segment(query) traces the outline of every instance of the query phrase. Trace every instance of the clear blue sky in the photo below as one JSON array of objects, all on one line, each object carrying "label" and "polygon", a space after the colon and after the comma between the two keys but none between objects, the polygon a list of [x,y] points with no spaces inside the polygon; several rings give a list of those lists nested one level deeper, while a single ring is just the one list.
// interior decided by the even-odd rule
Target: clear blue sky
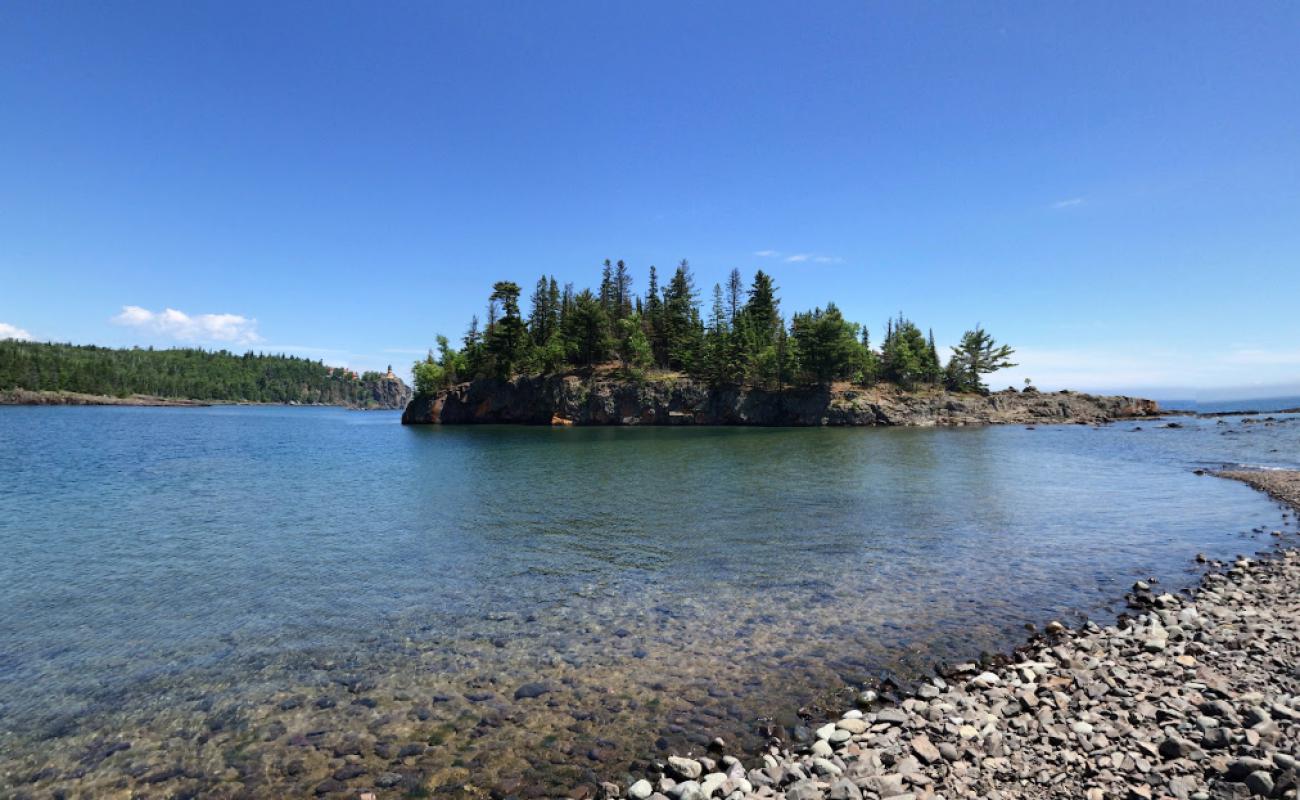
[{"label": "clear blue sky", "polygon": [[580,284],[597,282],[601,259],[626,258],[644,289],[646,268],[689,258],[704,289],[734,267],[775,273],[786,312],[832,300],[875,331],[900,308],[948,344],[976,321],[1019,348],[1024,367],[995,377],[996,384],[1034,377],[1040,386],[1117,389],[1300,386],[1300,6],[1286,3],[753,3],[61,3],[15,2],[0,12],[0,331],[43,339],[118,345],[184,343],[292,351],[362,368],[406,365],[442,331],[457,339],[497,278],[531,285],[541,271]]}]

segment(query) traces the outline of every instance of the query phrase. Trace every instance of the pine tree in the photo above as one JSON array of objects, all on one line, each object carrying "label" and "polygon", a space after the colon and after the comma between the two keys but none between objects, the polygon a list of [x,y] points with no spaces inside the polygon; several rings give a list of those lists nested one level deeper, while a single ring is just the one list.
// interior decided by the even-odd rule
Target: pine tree
[{"label": "pine tree", "polygon": [[487,349],[492,368],[497,377],[510,378],[517,370],[528,367],[529,341],[527,329],[521,315],[518,302],[521,288],[516,284],[508,281],[501,281],[494,284],[491,299],[492,303],[501,303],[502,315],[490,329],[488,334]]},{"label": "pine tree", "polygon": [[959,345],[953,347],[947,375],[950,388],[954,390],[987,393],[988,389],[979,376],[999,370],[1018,366],[1009,360],[1015,351],[1007,345],[1000,345],[978,324],[975,329],[966,331]]}]

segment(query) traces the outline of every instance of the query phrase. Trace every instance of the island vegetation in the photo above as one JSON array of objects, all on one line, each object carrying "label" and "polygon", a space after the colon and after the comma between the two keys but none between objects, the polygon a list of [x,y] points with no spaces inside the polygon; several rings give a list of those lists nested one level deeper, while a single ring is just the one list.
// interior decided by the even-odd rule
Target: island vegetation
[{"label": "island vegetation", "polygon": [[300,357],[249,352],[238,354],[224,350],[131,348],[120,349],[83,345],[4,340],[0,341],[0,390],[25,390],[29,392],[72,393],[120,398],[134,395],[225,402],[324,404],[360,407],[401,407],[409,390],[399,381],[379,372],[358,373]]},{"label": "island vegetation", "polygon": [[715,283],[706,314],[689,265],[684,259],[661,288],[656,268],[651,265],[645,294],[634,293],[632,276],[624,261],[605,261],[598,291],[561,286],[553,275],[539,278],[532,293],[526,318],[520,304],[521,288],[511,281],[496,281],[489,296],[485,322],[474,315],[458,349],[443,335],[436,336],[437,350],[412,366],[417,394],[428,395],[463,382],[486,378],[508,379],[520,375],[552,375],[610,365],[631,380],[653,371],[682,373],[713,385],[743,385],[772,389],[847,381],[864,387],[886,381],[906,390],[930,386],[961,392],[988,392],[981,376],[1011,366],[1012,348],[997,343],[980,325],[966,331],[945,362],[939,354],[932,330],[927,332],[902,314],[887,321],[878,347],[874,346],[867,326],[847,320],[834,303],[783,317],[774,279],[760,269],[746,288],[740,270],[732,270],[725,286]]}]

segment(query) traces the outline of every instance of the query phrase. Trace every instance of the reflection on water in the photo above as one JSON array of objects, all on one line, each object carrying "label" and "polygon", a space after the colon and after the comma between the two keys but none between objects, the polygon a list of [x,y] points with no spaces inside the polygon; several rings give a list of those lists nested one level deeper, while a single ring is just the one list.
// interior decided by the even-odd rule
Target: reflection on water
[{"label": "reflection on water", "polygon": [[1244,486],[1192,475],[1191,466],[1237,462],[1283,465],[1299,451],[1300,423],[1189,420],[1182,430],[1142,424],[932,430],[401,428],[395,414],[311,409],[0,408],[0,603],[6,622],[0,630],[0,781],[38,794],[63,785],[92,795],[147,789],[154,794],[338,791],[395,780],[394,793],[422,786],[551,790],[618,773],[634,760],[711,735],[757,742],[770,715],[788,730],[817,694],[889,672],[905,674],[1013,642],[1022,623],[1106,612],[1136,575],[1186,582],[1192,553],[1226,556],[1261,546],[1251,528],[1280,522],[1277,507]]}]

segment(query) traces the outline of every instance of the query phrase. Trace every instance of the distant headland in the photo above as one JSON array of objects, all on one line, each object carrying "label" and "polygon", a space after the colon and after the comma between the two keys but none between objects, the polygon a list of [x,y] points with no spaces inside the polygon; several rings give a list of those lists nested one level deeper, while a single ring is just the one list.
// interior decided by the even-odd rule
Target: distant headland
[{"label": "distant headland", "polygon": [[977,325],[965,332],[945,363],[932,335],[901,313],[887,321],[877,348],[866,326],[847,320],[834,303],[783,317],[774,278],[759,270],[747,287],[738,269],[712,288],[712,301],[706,318],[689,265],[684,259],[661,289],[657,269],[651,265],[645,295],[635,294],[627,264],[605,260],[598,291],[561,286],[553,276],[542,276],[535,285],[526,319],[520,307],[521,287],[510,281],[495,282],[488,300],[485,325],[474,315],[458,349],[438,335],[437,350],[413,365],[416,393],[403,415],[403,423],[814,425],[944,425],[1045,422],[1093,422],[1159,413],[1155,402],[1127,397],[1100,397],[1064,392],[1044,395],[1031,386],[991,394],[985,376],[1013,365],[1014,350]]},{"label": "distant headland", "polygon": [[205,350],[194,348],[108,348],[95,346],[0,340],[0,404],[47,405],[145,405],[187,406],[224,403],[258,403],[337,406],[362,409],[401,409],[411,400],[411,389],[391,371],[358,373],[295,356]]}]

